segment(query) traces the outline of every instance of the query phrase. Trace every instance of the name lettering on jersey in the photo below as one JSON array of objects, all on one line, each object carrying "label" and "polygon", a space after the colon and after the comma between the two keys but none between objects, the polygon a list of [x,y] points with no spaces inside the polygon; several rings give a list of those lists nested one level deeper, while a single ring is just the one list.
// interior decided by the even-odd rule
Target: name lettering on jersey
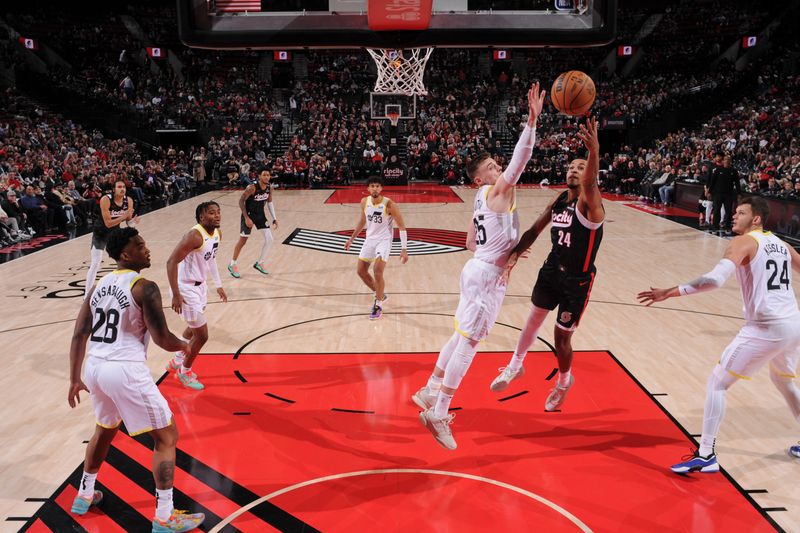
[{"label": "name lettering on jersey", "polygon": [[574,211],[572,212],[566,210],[560,213],[552,213],[552,225],[556,227],[570,227],[572,224],[574,216]]},{"label": "name lettering on jersey", "polygon": [[119,305],[120,309],[125,309],[130,306],[130,303],[128,297],[123,289],[115,285],[99,286],[92,295],[91,306],[98,306],[100,300],[107,296],[110,296],[116,299]]},{"label": "name lettering on jersey", "polygon": [[773,253],[778,254],[784,256],[788,256],[789,253],[787,248],[777,243],[773,243],[769,242],[764,246],[764,250],[767,255],[772,255]]}]

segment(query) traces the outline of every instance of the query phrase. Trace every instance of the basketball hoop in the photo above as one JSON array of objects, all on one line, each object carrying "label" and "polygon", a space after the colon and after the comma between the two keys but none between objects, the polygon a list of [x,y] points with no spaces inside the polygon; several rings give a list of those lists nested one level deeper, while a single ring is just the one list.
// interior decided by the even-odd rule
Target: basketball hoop
[{"label": "basketball hoop", "polygon": [[423,78],[425,66],[434,48],[413,48],[406,50],[366,49],[376,63],[378,74],[374,89],[376,93],[398,93],[406,95],[427,95],[427,91],[423,83]]},{"label": "basketball hoop", "polygon": [[392,126],[396,127],[397,126],[399,122],[400,114],[398,113],[388,113],[387,116]]}]

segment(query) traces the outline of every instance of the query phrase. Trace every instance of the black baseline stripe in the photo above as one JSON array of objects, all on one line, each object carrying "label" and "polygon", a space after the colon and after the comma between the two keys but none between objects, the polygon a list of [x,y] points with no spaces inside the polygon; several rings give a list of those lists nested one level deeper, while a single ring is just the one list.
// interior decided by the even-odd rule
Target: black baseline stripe
[{"label": "black baseline stripe", "polygon": [[293,400],[290,400],[276,395],[268,392],[267,393],[263,393],[267,396],[284,402],[292,404],[297,403]]},{"label": "black baseline stripe", "polygon": [[233,415],[238,416],[248,416],[252,414],[251,412],[233,412]]},{"label": "black baseline stripe", "polygon": [[552,379],[558,372],[558,368],[554,368],[550,373],[545,379],[548,381],[552,380]]},{"label": "black baseline stripe", "polygon": [[241,374],[239,370],[234,370],[234,373],[239,380],[243,383],[247,383],[247,379]]},{"label": "black baseline stripe", "polygon": [[743,492],[750,494],[759,494],[768,493],[768,490],[766,489],[749,489],[751,490],[746,490]]},{"label": "black baseline stripe", "polygon": [[768,508],[763,508],[761,509],[765,512],[773,512],[782,511],[786,511],[788,510],[784,507],[770,507]]},{"label": "black baseline stripe", "polygon": [[522,396],[529,393],[529,390],[525,390],[518,393],[502,398],[497,401],[502,402],[509,400]]},{"label": "black baseline stripe", "polygon": [[26,522],[30,520],[32,517],[26,517],[8,516],[10,517],[6,517],[5,521],[22,521]]},{"label": "black baseline stripe", "polygon": [[654,393],[651,395],[655,397],[658,396],[668,396],[668,394],[666,393]]},{"label": "black baseline stripe", "polygon": [[[28,523],[18,531],[25,532],[39,519],[52,531],[57,532],[86,532],[86,529],[79,525],[68,512],[55,503],[54,499],[46,503],[31,519]],[[150,523],[147,528],[151,528]],[[63,488],[57,492],[60,493]]]},{"label": "black baseline stripe", "polygon": [[562,411],[559,409],[549,411],[545,409],[544,412],[547,413],[557,413]]},{"label": "black baseline stripe", "polygon": [[[260,496],[234,481],[178,448],[176,452],[176,466],[180,468],[238,505],[242,507],[260,498]],[[249,510],[250,514],[259,518],[280,531],[285,531],[309,533],[322,533],[316,529],[270,502],[266,501]],[[132,438],[147,448],[152,449],[153,443],[152,438],[145,433]]]},{"label": "black baseline stripe", "polygon": [[46,502],[50,500],[47,498],[34,498],[30,497],[23,500],[26,502]]},{"label": "black baseline stripe", "polygon": [[331,408],[331,411],[350,413],[361,414],[372,414],[376,413],[374,411],[360,410],[355,410],[339,408]]},{"label": "black baseline stripe", "polygon": [[452,407],[447,410],[449,411],[459,411],[463,409],[462,407]]},{"label": "black baseline stripe", "polygon": [[[147,468],[111,444],[106,462],[117,469],[146,492],[154,494],[155,487],[151,470]],[[172,491],[176,509],[187,509],[192,513],[203,512],[206,516],[205,525],[211,528],[223,519],[192,498],[174,486]],[[126,529],[130,531],[139,531],[142,529]],[[239,531],[235,528],[228,531]]]},{"label": "black baseline stripe", "polygon": [[300,228],[296,228],[290,235],[286,237],[282,244],[286,245],[290,243],[294,238],[301,230]]}]

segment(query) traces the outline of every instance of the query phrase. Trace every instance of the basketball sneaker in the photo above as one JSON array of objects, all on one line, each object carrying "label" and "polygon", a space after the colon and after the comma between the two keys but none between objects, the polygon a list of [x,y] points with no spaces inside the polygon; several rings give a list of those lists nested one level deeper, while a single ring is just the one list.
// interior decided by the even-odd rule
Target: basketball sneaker
[{"label": "basketball sneaker", "polygon": [[241,276],[238,269],[238,265],[228,265],[228,270],[231,276],[235,278],[240,278]]},{"label": "basketball sneaker", "polygon": [[179,368],[175,375],[182,385],[193,390],[202,390],[205,388],[203,384],[199,382],[196,373],[192,372],[187,373],[183,373]]},{"label": "basketball sneaker", "polygon": [[574,376],[570,375],[570,379],[567,386],[563,386],[556,385],[550,392],[546,400],[545,407],[545,411],[554,411],[562,406],[566,398],[568,390],[574,385]]},{"label": "basketball sneaker", "polygon": [[174,357],[169,360],[169,361],[166,366],[166,370],[167,372],[174,371],[178,372],[179,371],[181,367],[181,363],[176,361]]},{"label": "basketball sneaker", "polygon": [[265,275],[267,275],[270,273],[264,269],[261,263],[257,262],[255,264],[254,262],[253,268]]},{"label": "basketball sneaker", "polygon": [[719,466],[714,452],[707,457],[699,456],[699,450],[695,450],[693,453],[682,458],[683,462],[678,463],[670,467],[673,472],[681,474],[696,472],[707,473],[714,473],[719,471]]},{"label": "basketball sneaker", "polygon": [[91,506],[96,506],[102,501],[103,495],[101,491],[95,490],[92,498],[84,498],[79,495],[76,495],[71,508],[71,512],[78,515],[82,515],[86,514]]},{"label": "basketball sneaker", "polygon": [[202,513],[198,513],[190,514],[185,511],[174,509],[168,520],[164,521],[154,518],[152,522],[152,533],[159,533],[182,532],[188,531],[198,528],[203,522],[206,516]]},{"label": "basketball sneaker", "polygon": [[490,386],[490,390],[494,392],[500,392],[506,389],[512,381],[524,375],[525,373],[524,367],[520,367],[516,372],[509,367],[502,367],[498,369],[501,373],[498,377],[494,379]]},{"label": "basketball sneaker", "polygon": [[456,442],[452,435],[450,427],[456,414],[451,413],[443,418],[436,418],[432,407],[420,412],[419,416],[421,423],[431,432],[435,439],[440,445],[449,450],[455,450],[457,446]]},{"label": "basketball sneaker", "polygon": [[381,318],[382,314],[382,307],[378,304],[377,300],[373,307],[370,316],[370,320],[375,320]]},{"label": "basketball sneaker", "polygon": [[412,396],[412,400],[417,406],[423,410],[431,409],[435,404],[439,393],[431,391],[427,385],[421,388]]},{"label": "basketball sneaker", "polygon": [[795,457],[800,458],[800,442],[796,445],[790,446],[789,450],[788,451],[790,455]]}]

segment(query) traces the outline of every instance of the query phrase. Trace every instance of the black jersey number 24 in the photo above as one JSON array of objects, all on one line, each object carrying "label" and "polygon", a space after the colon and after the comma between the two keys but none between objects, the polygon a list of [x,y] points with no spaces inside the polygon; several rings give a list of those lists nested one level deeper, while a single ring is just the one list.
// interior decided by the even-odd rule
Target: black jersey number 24
[{"label": "black jersey number 24", "polygon": [[[788,271],[788,261],[784,260],[782,262],[782,268],[779,268],[778,263],[774,260],[771,259],[766,262],[766,268],[771,274],[766,285],[768,290],[779,290],[782,288],[788,290],[790,286],[790,281]],[[776,284],[776,278],[778,279]]]},{"label": "black jersey number 24", "polygon": [[476,241],[478,245],[484,245],[487,241],[487,237],[486,230],[482,223],[484,219],[484,215],[479,215],[475,218],[473,218],[473,223],[475,227],[476,231]]},{"label": "black jersey number 24", "polygon": [[[100,308],[95,308],[95,321],[92,328],[92,333],[90,340],[94,342],[105,343],[110,344],[116,341],[118,334],[118,328],[120,320],[120,315],[117,309],[109,309],[107,312]],[[105,326],[101,335],[99,330]]]}]

